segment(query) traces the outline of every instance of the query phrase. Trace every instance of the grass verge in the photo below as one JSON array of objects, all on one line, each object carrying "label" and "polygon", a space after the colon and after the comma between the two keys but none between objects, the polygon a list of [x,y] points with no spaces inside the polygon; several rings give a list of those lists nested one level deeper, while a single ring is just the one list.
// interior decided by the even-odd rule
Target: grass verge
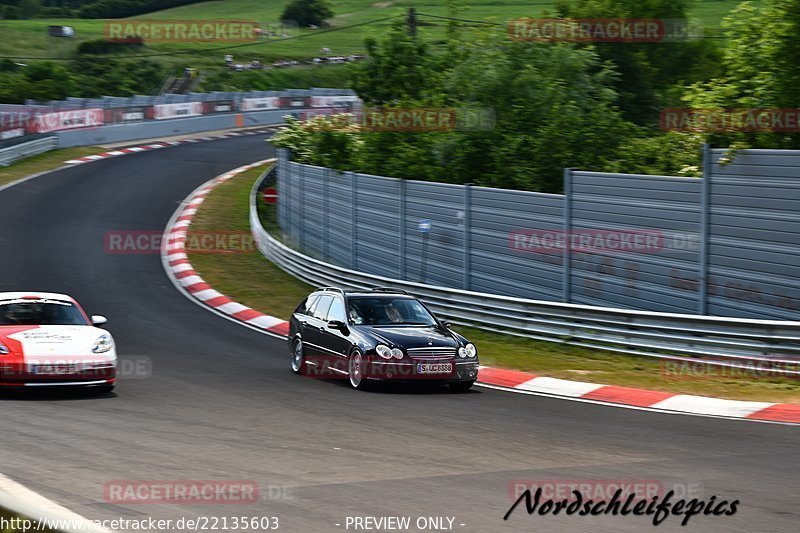
[{"label": "grass verge", "polygon": [[[288,30],[293,38],[288,40],[268,40],[253,42],[223,41],[195,41],[176,39],[148,39],[140,55],[159,54],[153,60],[179,68],[190,66],[204,70],[213,69],[222,70],[223,55],[230,51],[221,47],[240,44],[246,46],[230,49],[231,53],[244,62],[256,57],[268,63],[276,59],[305,59],[319,55],[321,47],[329,47],[334,55],[346,55],[365,52],[365,38],[382,38],[393,24],[404,21],[407,8],[415,4],[419,12],[428,15],[447,16],[446,2],[426,2],[422,3],[366,0],[336,0],[333,7],[335,15],[331,21],[332,27],[315,29],[304,28]],[[74,57],[81,42],[104,38],[108,21],[101,19],[83,19],[66,18],[60,19],[0,20],[0,55],[18,58],[57,58],[66,59]],[[135,16],[128,20],[214,21],[219,20],[240,20],[255,21],[267,29],[279,20],[287,1],[229,0],[198,3]],[[554,15],[556,8],[555,0],[528,2],[516,0],[468,0],[463,2],[460,16],[465,19],[491,21],[502,25],[510,20],[525,17],[545,17]],[[718,27],[723,19],[741,0],[709,0],[689,4],[689,16],[698,19],[706,27]],[[435,46],[441,45],[446,35],[447,21],[419,15],[419,38]],[[75,37],[70,39],[48,37],[47,25],[69,25],[75,29]],[[464,39],[471,39],[477,29],[465,24]],[[392,17],[382,22],[365,24],[385,17]],[[232,75],[231,83],[242,77]],[[764,0],[756,0],[754,4],[761,5]],[[327,30],[346,28],[332,32]]]},{"label": "grass verge", "polygon": [[[493,333],[478,329],[458,327],[458,331],[468,337],[478,346],[482,364],[524,370],[552,377],[673,392],[743,400],[800,403],[800,383],[790,379],[735,377],[714,375],[692,376],[672,375],[659,362],[647,358],[570,346]],[[313,288],[283,271],[256,252],[247,254],[214,254],[190,253],[190,259],[196,271],[215,288],[236,301],[268,314],[287,319],[298,303]],[[264,167],[245,172],[220,186],[208,196],[195,217],[192,226],[193,231],[249,231],[248,206],[250,188],[262,171]]]},{"label": "grass verge", "polygon": [[54,169],[63,165],[64,161],[75,158],[102,153],[107,150],[101,147],[90,146],[88,147],[80,147],[55,150],[20,160],[7,167],[0,167],[0,186],[12,182],[30,175]]}]

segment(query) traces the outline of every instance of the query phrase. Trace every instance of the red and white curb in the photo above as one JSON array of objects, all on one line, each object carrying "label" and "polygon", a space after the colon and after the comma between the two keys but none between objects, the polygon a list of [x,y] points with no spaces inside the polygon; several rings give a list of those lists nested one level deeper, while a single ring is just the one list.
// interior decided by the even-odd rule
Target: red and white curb
[{"label": "red and white curb", "polygon": [[542,376],[520,371],[481,367],[479,376],[480,381],[495,388],[523,393],[562,397],[581,400],[586,402],[612,404],[631,408],[685,414],[798,424],[800,424],[800,405],[723,399],[592,383],[566,380]]},{"label": "red and white curb", "polygon": [[65,161],[66,164],[81,164],[114,157],[175,146],[242,136],[271,133],[272,129],[267,128],[257,130],[237,131],[214,135],[210,135],[170,141],[160,141],[149,144],[124,148],[117,150],[110,151],[99,154],[82,157]]},{"label": "red and white curb", "polygon": [[[612,406],[669,413],[781,423],[800,424],[800,404],[779,404],[766,402],[740,401],[567,380],[535,375],[530,373],[482,366],[479,371],[479,385],[511,392],[553,397]],[[180,291],[218,314],[257,330],[284,338],[288,335],[289,325],[287,321],[264,314],[234,301],[214,289],[198,275],[192,266],[184,249],[187,232],[192,220],[206,196],[218,186],[246,170],[274,161],[269,159],[240,167],[212,179],[195,190],[175,213],[167,226],[162,251],[162,262],[169,277]]]},{"label": "red and white curb", "polygon": [[218,186],[239,174],[252,168],[272,162],[276,159],[268,159],[237,168],[219,176],[202,185],[187,198],[173,216],[165,231],[162,249],[162,262],[167,273],[174,283],[182,292],[218,313],[254,328],[283,337],[288,336],[289,324],[284,320],[264,314],[234,301],[214,289],[199,276],[192,266],[185,251],[188,229],[194,216],[207,195]]}]

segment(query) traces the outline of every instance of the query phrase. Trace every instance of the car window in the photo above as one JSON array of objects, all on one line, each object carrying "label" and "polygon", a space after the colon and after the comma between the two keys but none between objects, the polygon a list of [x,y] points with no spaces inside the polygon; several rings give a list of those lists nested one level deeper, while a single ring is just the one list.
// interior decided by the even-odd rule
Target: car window
[{"label": "car window", "polygon": [[59,300],[22,298],[24,299],[13,299],[0,301],[0,325],[87,325],[87,321],[74,303]]},{"label": "car window", "polygon": [[346,322],[345,310],[343,301],[338,298],[334,298],[333,303],[332,303],[327,315],[327,321],[331,321],[334,320],[342,322]]},{"label": "car window", "polygon": [[399,298],[385,297],[373,298],[366,297],[362,298],[350,298],[348,304],[348,311],[351,323],[376,326],[395,325],[420,325],[431,326],[436,324],[435,319],[420,302],[412,298]]},{"label": "car window", "polygon": [[319,294],[312,294],[303,301],[298,307],[295,312],[300,314],[309,315],[311,310],[319,297]]},{"label": "car window", "polygon": [[331,304],[333,300],[333,296],[329,295],[321,295],[318,300],[312,311],[312,315],[313,317],[324,321],[326,317]]}]

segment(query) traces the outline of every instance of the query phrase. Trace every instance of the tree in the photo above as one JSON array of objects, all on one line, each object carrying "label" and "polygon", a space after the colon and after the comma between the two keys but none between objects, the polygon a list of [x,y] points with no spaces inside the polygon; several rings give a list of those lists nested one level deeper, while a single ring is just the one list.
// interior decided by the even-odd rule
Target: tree
[{"label": "tree", "polygon": [[[602,60],[613,62],[619,75],[614,84],[618,96],[617,103],[627,119],[642,125],[652,125],[657,120],[660,110],[666,107],[675,107],[679,102],[685,86],[691,83],[711,78],[716,74],[720,53],[717,42],[709,39],[687,38],[651,43],[620,42],[598,43],[588,43],[584,45],[593,48]],[[688,13],[689,0],[558,0],[557,10],[560,17],[579,19],[606,19],[613,18],[634,19],[689,20]]]},{"label": "tree", "polygon": [[418,100],[432,87],[436,85],[437,71],[426,45],[408,36],[402,24],[396,24],[381,44],[369,37],[365,42],[369,59],[357,68],[353,84],[354,88],[366,103],[372,105],[383,105],[395,103],[402,100]]},{"label": "tree", "polygon": [[320,27],[328,25],[326,20],[333,17],[334,14],[327,0],[292,0],[286,7],[280,19],[285,22],[293,22],[301,27],[316,26]]},{"label": "tree", "polygon": [[617,148],[628,139],[640,133],[639,128],[624,120],[614,104],[618,94],[612,89],[617,77],[612,66],[602,61],[594,51],[569,44],[509,42],[503,30],[486,30],[461,46],[457,53],[447,53],[447,63],[407,36],[399,26],[380,43],[370,42],[370,60],[360,66],[354,87],[368,105],[387,107],[442,107],[456,109],[457,117],[465,108],[494,111],[497,122],[480,131],[468,131],[458,128],[444,132],[363,131],[363,171],[396,177],[461,183],[470,182],[482,185],[558,193],[562,186],[562,168],[569,166],[598,169],[614,161]]},{"label": "tree", "polygon": [[[722,22],[723,30],[728,42],[722,61],[722,75],[707,82],[694,83],[689,89],[684,99],[691,108],[730,108],[734,109],[767,108],[800,108],[800,46],[800,11],[797,0],[768,0],[766,5],[759,7],[750,2],[744,2],[735,8]],[[800,148],[800,134],[766,133],[710,134],[708,140],[717,145],[740,143],[754,147]]]}]

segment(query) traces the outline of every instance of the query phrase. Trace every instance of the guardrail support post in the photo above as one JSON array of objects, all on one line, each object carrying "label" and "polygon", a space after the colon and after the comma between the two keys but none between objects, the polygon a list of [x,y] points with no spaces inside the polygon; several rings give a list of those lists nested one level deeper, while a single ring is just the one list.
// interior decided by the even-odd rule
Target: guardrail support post
[{"label": "guardrail support post", "polygon": [[406,213],[407,203],[406,198],[407,192],[405,179],[400,179],[399,184],[399,263],[399,277],[402,281],[406,279],[407,268],[406,259]]},{"label": "guardrail support post", "polygon": [[464,249],[463,264],[464,271],[463,276],[463,287],[466,291],[471,289],[471,238],[472,184],[468,183],[464,185],[464,202],[463,225],[463,247]]},{"label": "guardrail support post", "polygon": [[562,288],[563,294],[562,299],[564,303],[571,303],[571,282],[572,258],[571,241],[572,219],[572,175],[573,169],[569,168],[565,168],[563,177],[564,195],[564,222],[563,226],[565,247],[562,252],[563,264]]},{"label": "guardrail support post", "polygon": [[699,231],[699,248],[698,297],[698,313],[702,315],[708,315],[708,286],[709,282],[708,278],[709,230],[710,201],[712,172],[712,161],[711,150],[709,144],[703,144],[702,155],[703,173],[701,185],[700,210]]}]

